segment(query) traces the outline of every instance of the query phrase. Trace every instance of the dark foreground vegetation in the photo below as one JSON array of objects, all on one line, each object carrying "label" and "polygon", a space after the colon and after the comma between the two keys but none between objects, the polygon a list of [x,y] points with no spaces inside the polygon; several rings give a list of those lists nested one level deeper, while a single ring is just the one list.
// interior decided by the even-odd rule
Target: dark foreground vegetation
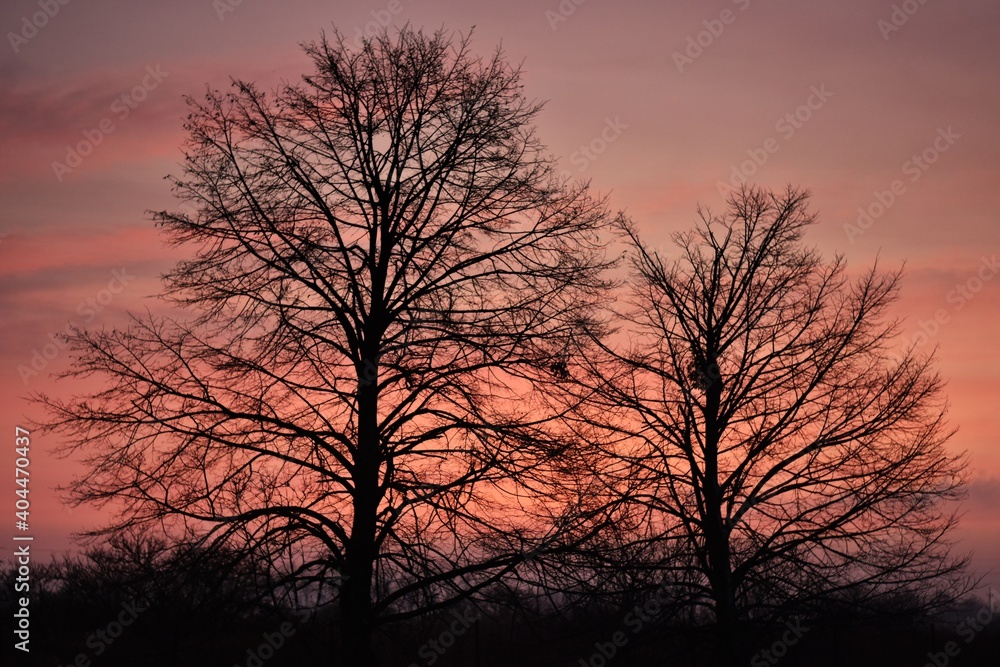
[{"label": "dark foreground vegetation", "polygon": [[[338,665],[339,638],[329,631],[338,627],[336,605],[312,606],[303,598],[297,603],[271,586],[266,570],[227,556],[191,550],[173,552],[157,541],[116,542],[39,568],[33,579],[31,653],[16,652],[10,639],[3,644],[3,663],[38,666],[227,666],[262,667]],[[386,666],[501,667],[608,665],[708,667],[721,662],[710,614],[700,614],[672,597],[669,590],[619,591],[610,597],[568,601],[564,608],[499,587],[477,603],[466,602],[379,630],[376,645]],[[917,611],[905,597],[862,610],[856,601],[831,602],[792,614],[783,620],[747,627],[748,666],[774,665],[828,667],[902,665],[1000,665],[1000,601],[970,596],[937,612]],[[9,620],[15,608],[12,596],[14,575],[7,562],[2,573],[0,612]]]}]

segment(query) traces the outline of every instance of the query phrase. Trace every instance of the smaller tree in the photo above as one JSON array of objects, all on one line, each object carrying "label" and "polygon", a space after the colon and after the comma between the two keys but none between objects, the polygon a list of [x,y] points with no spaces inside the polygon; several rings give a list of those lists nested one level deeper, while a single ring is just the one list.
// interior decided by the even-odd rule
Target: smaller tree
[{"label": "smaller tree", "polygon": [[731,196],[724,215],[702,212],[699,228],[673,237],[678,251],[672,262],[644,245],[631,225],[621,227],[631,246],[634,271],[627,303],[619,313],[630,344],[617,346],[597,338],[575,372],[578,423],[603,432],[595,441],[609,458],[604,479],[629,506],[636,543],[660,542],[680,547],[681,557],[661,564],[665,570],[686,571],[694,600],[711,607],[732,661],[739,659],[739,625],[807,608],[811,603],[838,598],[864,604],[906,588],[919,593],[920,604],[933,604],[963,589],[963,559],[949,556],[948,532],[955,520],[946,503],[960,495],[964,458],[948,451],[942,384],[929,359],[908,348],[894,358],[897,324],[885,314],[898,293],[899,273],[882,274],[875,267],[852,279],[841,255],[828,263],[801,242],[804,230],[814,222],[804,191],[745,189]]}]

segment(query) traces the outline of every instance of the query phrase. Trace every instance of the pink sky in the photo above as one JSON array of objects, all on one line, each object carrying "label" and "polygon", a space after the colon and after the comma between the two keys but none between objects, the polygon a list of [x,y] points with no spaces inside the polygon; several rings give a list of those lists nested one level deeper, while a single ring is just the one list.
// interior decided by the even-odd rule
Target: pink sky
[{"label": "pink sky", "polygon": [[[269,84],[298,77],[309,66],[298,45],[334,25],[350,36],[377,18],[429,28],[476,29],[475,48],[485,54],[501,43],[510,60],[524,62],[527,95],[549,101],[538,122],[540,136],[568,170],[627,210],[654,247],[693,223],[696,204],[721,207],[719,184],[756,155],[751,182],[777,188],[789,183],[811,189],[820,220],[809,236],[828,256],[840,251],[856,269],[878,260],[888,269],[907,262],[899,313],[909,339],[941,320],[926,347],[938,346],[939,368],[948,383],[956,450],[969,450],[974,475],[959,538],[981,572],[1000,569],[1000,361],[995,341],[1000,305],[1000,278],[990,264],[1000,250],[1000,136],[996,124],[1000,109],[1000,4],[989,0],[897,2],[886,0],[799,3],[759,0],[670,3],[563,0],[475,3],[439,0],[375,0],[363,2],[232,0],[41,2],[59,9],[43,21],[38,0],[11,0],[0,6],[0,84],[5,92],[0,99],[0,266],[2,423],[11,435],[8,471],[13,465],[13,428],[33,413],[22,397],[30,391],[66,392],[45,376],[68,365],[60,350],[40,374],[23,380],[18,371],[67,324],[112,325],[158,290],[158,276],[173,263],[143,211],[172,206],[164,175],[178,170],[185,94],[227,85],[229,75]],[[101,519],[93,509],[63,509],[53,487],[69,480],[77,466],[50,454],[56,442],[35,441],[32,465],[32,527],[38,550],[63,550],[72,532]],[[66,171],[67,145],[95,144],[79,164]],[[875,213],[868,228],[856,234],[859,206]],[[0,537],[9,544],[12,518],[0,526]],[[879,215],[878,197],[891,204]],[[986,581],[1000,587],[996,571]],[[45,24],[34,32],[24,22]]]}]

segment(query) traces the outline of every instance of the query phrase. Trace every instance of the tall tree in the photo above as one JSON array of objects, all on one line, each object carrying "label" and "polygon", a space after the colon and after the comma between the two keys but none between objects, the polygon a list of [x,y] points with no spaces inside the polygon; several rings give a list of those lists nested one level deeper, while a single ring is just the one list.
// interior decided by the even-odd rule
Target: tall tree
[{"label": "tall tree", "polygon": [[907,587],[918,591],[925,602],[954,583],[964,561],[949,556],[947,536],[954,519],[947,502],[959,495],[964,459],[948,451],[941,382],[929,359],[896,344],[897,323],[886,315],[897,294],[899,275],[871,269],[851,278],[840,255],[828,263],[801,241],[804,230],[815,220],[807,208],[807,193],[791,189],[780,193],[748,188],[732,195],[722,216],[702,211],[698,228],[676,236],[672,260],[644,245],[631,225],[621,227],[632,249],[633,276],[620,315],[622,345],[598,341],[573,370],[589,406],[575,414],[585,428],[600,427],[604,437],[593,439],[608,457],[603,476],[630,505],[637,545],[650,541],[678,545],[683,555],[662,564],[665,569],[696,574],[673,577],[678,582],[690,581],[694,598],[712,609],[732,662],[740,662],[740,624],[791,611],[816,600],[855,597],[869,600]]},{"label": "tall tree", "polygon": [[531,377],[559,369],[558,351],[586,324],[605,290],[603,233],[614,222],[603,202],[560,180],[532,128],[539,105],[524,98],[518,71],[498,52],[485,60],[470,53],[468,39],[404,29],[393,35],[383,32],[352,52],[341,35],[305,47],[316,69],[301,82],[266,94],[250,83],[235,81],[231,92],[191,100],[183,174],[172,181],[177,195],[196,212],[154,214],[173,242],[194,249],[165,279],[165,299],[183,310],[177,317],[136,316],[126,329],[78,333],[72,378],[97,374],[108,383],[95,394],[68,399],[41,397],[52,413],[49,425],[68,435],[68,452],[85,453],[89,471],[74,485],[77,500],[115,503],[120,510],[108,530],[166,524],[206,532],[205,538],[259,550],[303,580],[337,578],[343,664],[376,665],[371,632],[381,622],[426,610],[485,586],[529,550],[554,539],[582,512],[582,499],[548,494],[539,479],[559,471],[567,443],[547,435],[545,424],[554,415],[532,391]]}]

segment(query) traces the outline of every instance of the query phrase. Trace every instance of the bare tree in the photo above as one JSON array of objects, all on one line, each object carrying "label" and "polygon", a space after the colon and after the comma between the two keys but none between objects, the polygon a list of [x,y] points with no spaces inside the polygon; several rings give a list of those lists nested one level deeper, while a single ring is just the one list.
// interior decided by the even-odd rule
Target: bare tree
[{"label": "bare tree", "polygon": [[137,317],[123,330],[78,333],[72,377],[96,375],[107,383],[97,393],[68,400],[43,396],[52,427],[68,436],[67,452],[85,454],[89,471],[74,486],[77,501],[112,502],[120,510],[107,530],[164,525],[197,532],[205,539],[257,550],[303,581],[338,579],[342,657],[348,665],[376,665],[371,632],[380,623],[433,608],[478,589],[584,515],[585,498],[546,492],[544,476],[565,471],[566,441],[548,435],[546,424],[553,414],[533,391],[532,377],[560,371],[559,352],[588,321],[605,288],[603,233],[614,221],[602,202],[559,180],[531,125],[540,106],[523,97],[519,72],[498,52],[486,60],[470,54],[468,40],[404,29],[395,36],[383,32],[352,53],[340,35],[305,47],[315,66],[313,74],[269,94],[236,80],[232,92],[191,99],[183,175],[173,180],[175,193],[197,213],[155,213],[172,242],[193,247],[193,256],[165,276],[165,297],[181,315]]},{"label": "bare tree", "polygon": [[899,274],[882,274],[875,267],[852,279],[840,255],[828,263],[801,241],[804,229],[813,222],[805,192],[746,189],[731,196],[723,216],[702,211],[698,229],[674,236],[677,254],[672,260],[644,246],[629,223],[621,227],[632,248],[634,274],[628,305],[621,308],[620,344],[599,341],[576,361],[573,400],[588,399],[575,416],[586,430],[598,425],[604,436],[592,439],[607,455],[603,476],[629,504],[636,544],[659,541],[683,546],[662,566],[676,582],[690,581],[693,598],[712,609],[732,661],[739,660],[739,626],[819,600],[853,596],[869,600],[912,587],[926,604],[957,581],[964,560],[949,557],[947,535],[955,519],[946,502],[959,494],[965,460],[947,451],[941,383],[929,359],[896,347],[897,324],[885,314],[897,293]]}]

